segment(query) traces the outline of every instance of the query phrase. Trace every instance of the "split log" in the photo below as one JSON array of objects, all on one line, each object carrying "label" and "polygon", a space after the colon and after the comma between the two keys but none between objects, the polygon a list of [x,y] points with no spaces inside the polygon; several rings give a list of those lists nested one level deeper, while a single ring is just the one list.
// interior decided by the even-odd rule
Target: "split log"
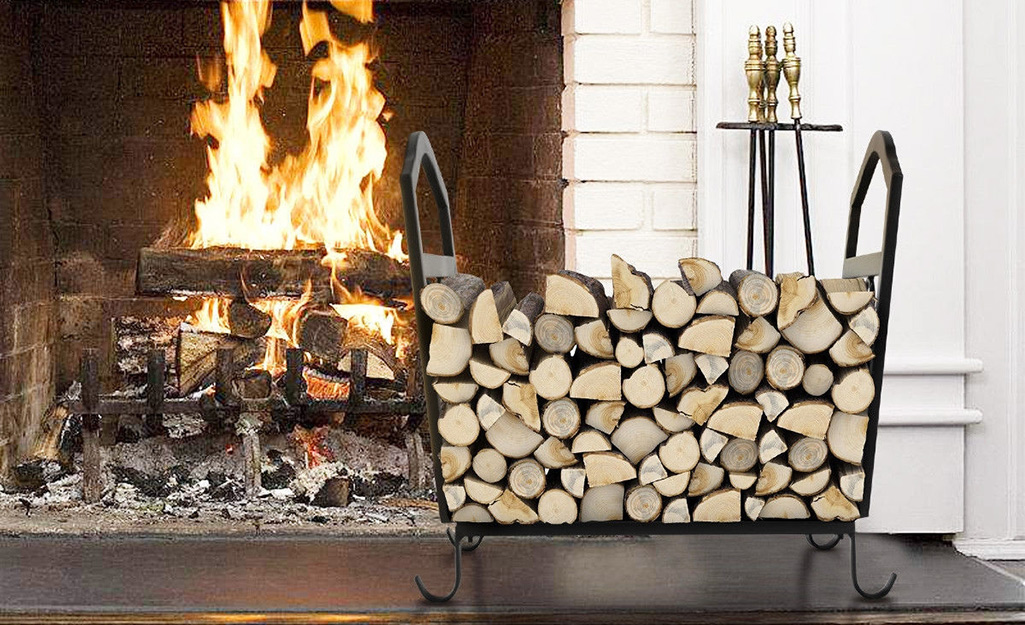
[{"label": "split log", "polygon": [[472,344],[468,330],[464,328],[438,324],[434,324],[432,333],[426,370],[427,375],[438,377],[456,377],[465,371],[472,355]]},{"label": "split log", "polygon": [[577,317],[596,318],[603,317],[609,307],[608,298],[601,283],[593,278],[573,271],[563,270],[556,274],[548,275],[546,280],[545,303],[545,313]]},{"label": "split log", "polygon": [[723,281],[716,287],[709,291],[700,298],[696,307],[696,313],[706,315],[719,315],[735,317],[739,315],[739,310],[735,292],[730,283]]},{"label": "split log", "polygon": [[553,436],[545,440],[534,453],[534,458],[544,467],[550,469],[559,469],[577,464],[577,459],[560,439]]},{"label": "split log", "polygon": [[733,472],[729,473],[729,479],[731,486],[742,491],[750,489],[756,484],[758,478],[758,474],[752,471],[747,471],[745,472]]},{"label": "split log", "polygon": [[810,473],[820,468],[828,460],[829,449],[825,441],[819,439],[807,437],[799,437],[789,443],[788,462],[792,468],[801,473]]},{"label": "split log", "polygon": [[762,385],[755,393],[755,399],[762,407],[768,421],[773,422],[789,405],[789,401],[785,394],[767,385]]},{"label": "split log", "polygon": [[734,489],[723,489],[707,495],[694,507],[693,518],[694,522],[739,522],[741,518],[741,491]]},{"label": "split log", "polygon": [[704,463],[698,463],[692,471],[688,489],[688,496],[698,496],[706,494],[715,490],[721,486],[725,477],[725,470],[721,467]]},{"label": "split log", "polygon": [[250,339],[258,338],[264,336],[270,328],[272,323],[272,316],[253,306],[243,298],[235,298],[227,308],[227,318],[229,330],[232,335]]},{"label": "split log", "polygon": [[508,458],[517,459],[526,457],[533,453],[541,444],[544,440],[542,436],[527,426],[517,417],[505,411],[485,433],[486,440],[494,448]]},{"label": "split log", "polygon": [[829,392],[833,385],[834,379],[834,375],[832,369],[823,363],[816,363],[806,367],[801,384],[804,391],[809,395],[817,397],[821,396]]},{"label": "split log", "polygon": [[437,379],[433,383],[433,387],[435,391],[442,400],[449,404],[461,404],[471,402],[474,398],[478,389],[478,384],[469,376],[463,375],[458,377]]},{"label": "split log", "polygon": [[678,264],[682,277],[694,296],[701,296],[719,285],[722,281],[722,275],[718,265],[706,259],[696,257],[679,259]]},{"label": "split log", "polygon": [[841,374],[831,390],[831,398],[838,409],[850,413],[860,413],[868,409],[875,397],[876,390],[873,377],[867,368],[863,367],[846,371]]},{"label": "split log", "polygon": [[569,365],[563,356],[558,354],[545,354],[536,361],[529,374],[529,379],[539,396],[547,400],[554,400],[562,398],[568,394],[573,381],[573,376]]},{"label": "split log", "polygon": [[829,402],[818,400],[797,401],[780,416],[775,423],[778,427],[810,437],[824,440],[835,407]]},{"label": "split log", "polygon": [[442,446],[439,455],[442,471],[444,481],[449,483],[463,476],[471,466],[472,456],[470,449],[467,447],[451,446]]},{"label": "split log", "polygon": [[749,319],[745,317],[739,320],[737,326],[737,338],[735,342],[735,348],[761,354],[768,353],[777,345],[781,337],[779,331],[768,321],[763,317]]},{"label": "split log", "polygon": [[625,402],[621,401],[605,401],[603,402],[594,402],[588,407],[585,417],[585,423],[589,426],[597,430],[606,434],[611,434],[619,422],[625,410]]},{"label": "split log", "polygon": [[544,301],[542,297],[536,293],[530,293],[522,299],[510,313],[503,324],[503,331],[506,335],[516,339],[524,346],[532,346],[534,333],[534,323],[543,311]]},{"label": "split log", "polygon": [[849,414],[838,410],[833,413],[827,433],[827,440],[830,453],[837,458],[853,465],[861,465],[864,447],[866,441],[869,418],[864,415]]},{"label": "split log", "polygon": [[579,371],[571,386],[570,397],[576,399],[588,399],[602,401],[618,401],[622,399],[622,385],[621,368],[618,364],[609,362],[599,362],[588,366]]},{"label": "split log", "polygon": [[782,334],[792,345],[806,354],[816,354],[830,349],[843,332],[843,327],[833,313],[823,301],[819,299],[798,315],[796,319],[784,329],[780,329]]},{"label": "split log", "polygon": [[666,497],[677,497],[684,494],[688,489],[690,478],[690,471],[672,475],[657,481],[652,484],[659,493]]},{"label": "split log", "polygon": [[763,506],[759,515],[759,519],[805,519],[809,518],[811,514],[803,499],[796,495],[787,493],[771,497]]},{"label": "split log", "polygon": [[702,430],[699,442],[702,457],[709,463],[715,462],[724,447],[729,440],[729,438],[711,429],[706,428]]},{"label": "split log", "polygon": [[380,379],[394,380],[397,372],[401,371],[403,367],[396,353],[395,346],[387,342],[381,334],[358,324],[349,324],[341,346],[341,360],[338,368],[348,373],[352,373],[352,353],[356,350],[364,350],[367,354],[367,376],[371,378]]},{"label": "split log", "polygon": [[[685,288],[684,283],[679,280],[665,280],[655,289],[651,303],[651,311],[658,322],[666,328],[680,328],[690,322],[696,310],[697,298]],[[610,319],[613,314],[610,310]]]},{"label": "split log", "polygon": [[496,397],[496,395],[488,393],[481,393],[476,404],[476,413],[482,427],[486,430],[490,429],[499,418],[507,412],[504,406]]},{"label": "split log", "polygon": [[593,487],[624,482],[637,478],[636,468],[621,454],[613,452],[593,452],[584,454],[583,461],[587,477],[588,486]]},{"label": "split log", "polygon": [[869,285],[865,278],[828,278],[820,280],[823,291],[827,293],[853,291],[865,291],[869,290]]},{"label": "split log", "polygon": [[735,401],[724,404],[709,417],[705,427],[722,433],[752,441],[756,440],[762,417],[762,409],[756,402],[746,401]]},{"label": "split log", "polygon": [[491,360],[490,355],[479,355],[472,356],[469,362],[469,370],[471,378],[482,387],[489,389],[497,389],[503,386],[510,378],[512,374],[509,370],[496,366]]},{"label": "split log", "polygon": [[450,325],[458,323],[480,295],[486,288],[484,281],[476,276],[465,274],[459,274],[445,278],[439,282],[426,285],[420,292],[420,304],[423,311],[435,322]]},{"label": "split log", "polygon": [[755,466],[758,460],[758,446],[752,441],[735,437],[724,446],[719,455],[721,466],[731,473],[745,473]]},{"label": "split log", "polygon": [[735,321],[734,317],[722,316],[710,316],[697,319],[685,328],[679,338],[678,347],[694,352],[720,356],[726,358],[730,356],[732,347]]},{"label": "split log", "polygon": [[769,462],[763,465],[757,482],[755,486],[755,496],[765,496],[774,494],[786,488],[790,483],[793,473],[793,469],[787,464],[778,459]]},{"label": "split log", "polygon": [[225,334],[201,331],[184,322],[179,328],[176,352],[176,367],[178,374],[179,394],[186,395],[196,390],[213,384],[216,370],[216,352],[222,348],[234,348],[232,360],[237,371],[242,371],[263,359],[268,338],[248,340]]},{"label": "split log", "polygon": [[880,327],[880,321],[877,311],[871,307],[866,307],[848,320],[848,326],[862,341],[865,345],[871,347],[874,343],[878,335]]},{"label": "split log", "polygon": [[644,360],[644,350],[640,340],[634,335],[621,335],[616,343],[615,352],[616,361],[624,368],[631,369],[640,365]]},{"label": "split log", "polygon": [[843,495],[841,490],[835,485],[831,485],[823,492],[812,499],[811,507],[820,521],[853,521],[861,517],[858,507]]},{"label": "split log", "polygon": [[575,344],[574,329],[572,322],[566,317],[550,314],[541,314],[534,323],[534,337],[538,345],[546,352],[563,354],[569,352]]},{"label": "split log", "polygon": [[236,396],[243,399],[265,399],[271,396],[273,385],[273,381],[271,375],[268,371],[260,369],[251,369],[240,372],[232,381],[232,387]]},{"label": "split log", "polygon": [[864,364],[873,359],[875,355],[871,347],[864,342],[859,335],[852,330],[847,330],[829,349],[829,355],[835,364],[842,367],[852,367]]},{"label": "split log", "polygon": [[584,522],[594,522],[617,521],[623,521],[625,497],[625,486],[617,483],[588,488],[584,493],[580,503],[579,521]]},{"label": "split log", "polygon": [[628,263],[616,254],[611,255],[611,273],[613,289],[613,304],[615,308],[624,309],[635,309],[646,310],[650,307],[653,290],[651,279],[647,274],[636,270],[634,266]]},{"label": "split log", "polygon": [[483,480],[476,476],[466,475],[463,481],[463,485],[466,495],[473,501],[486,506],[500,498],[505,489],[500,485]]},{"label": "split log", "polygon": [[724,400],[728,392],[728,387],[723,384],[715,384],[703,389],[692,387],[688,388],[682,393],[677,407],[678,411],[694,421],[699,425],[704,425],[708,419]]},{"label": "split log", "polygon": [[662,511],[662,502],[661,495],[651,485],[638,485],[626,491],[625,507],[626,513],[632,520],[640,522],[650,522],[658,519]]},{"label": "split log", "polygon": [[793,480],[790,485],[790,489],[799,495],[808,497],[816,495],[822,492],[828,485],[830,480],[831,472],[829,465],[826,465],[813,472],[804,474],[795,474]]},{"label": "split log", "polygon": [[831,307],[838,313],[846,315],[854,315],[864,309],[872,302],[875,294],[871,291],[850,291],[846,292],[833,292],[827,293],[827,300]]},{"label": "split log", "polygon": [[611,436],[610,441],[631,463],[636,465],[646,456],[651,453],[669,437],[651,418],[643,416],[637,416],[622,420]]},{"label": "split log", "polygon": [[530,374],[530,364],[528,355],[520,342],[512,337],[489,344],[489,354],[492,362],[499,367],[515,375],[524,376]]},{"label": "split log", "polygon": [[532,458],[525,458],[515,462],[509,467],[508,476],[508,488],[518,497],[524,499],[537,499],[545,489],[547,480],[544,467],[536,460]]},{"label": "split log", "polygon": [[863,467],[845,464],[841,464],[837,470],[839,487],[841,491],[846,497],[852,501],[859,502],[863,500],[864,493],[865,473]]},{"label": "split log", "polygon": [[538,501],[537,511],[540,522],[548,524],[570,524],[576,522],[578,514],[578,508],[577,503],[573,496],[564,490],[558,489],[551,489],[543,493]]},{"label": "split log", "polygon": [[730,386],[739,393],[745,395],[753,393],[759,386],[764,378],[764,363],[760,355],[747,351],[737,351],[730,361],[728,379]]},{"label": "split log", "polygon": [[759,462],[765,464],[783,454],[787,452],[788,447],[784,439],[775,428],[770,426],[766,428],[758,440],[759,454]]},{"label": "split log", "polygon": [[668,473],[657,454],[653,453],[642,459],[638,466],[638,482],[642,485],[647,485],[666,478],[670,475]]},{"label": "split log", "polygon": [[661,362],[675,355],[675,350],[673,345],[669,338],[659,331],[650,331],[643,333],[642,338],[644,361],[649,364]]},{"label": "split log", "polygon": [[488,510],[498,523],[503,524],[519,523],[524,524],[533,524],[539,520],[535,510],[510,490],[506,490],[499,499],[488,506]]},{"label": "split log", "polygon": [[667,396],[674,397],[683,391],[693,380],[697,372],[697,368],[695,363],[693,354],[689,353],[683,353],[666,359],[663,363],[667,389]]},{"label": "split log", "polygon": [[708,384],[713,384],[718,381],[722,374],[727,372],[729,368],[729,361],[724,357],[705,354],[698,354],[695,358],[695,364],[702,374]]},{"label": "split log", "polygon": [[511,381],[503,385],[502,403],[510,412],[518,416],[526,426],[535,432],[541,432],[541,420],[536,391],[531,383]]},{"label": "split log", "polygon": [[507,464],[506,457],[495,449],[488,447],[484,447],[473,456],[472,463],[472,467],[474,472],[478,478],[492,484],[497,483],[504,479],[507,473]]},{"label": "split log", "polygon": [[779,297],[777,286],[773,280],[764,274],[747,270],[736,270],[730,276],[729,281],[736,291],[738,305],[745,314],[751,317],[762,317],[775,311]]},{"label": "split log", "polygon": [[693,427],[694,421],[685,415],[679,412],[669,404],[663,401],[663,404],[652,408],[653,416],[660,427],[668,432],[673,433],[685,431]]},{"label": "split log", "polygon": [[509,282],[500,282],[481,292],[470,309],[468,320],[468,326],[473,344],[492,344],[503,340],[503,324],[515,305],[516,300]]},{"label": "split log", "polygon": [[685,497],[680,497],[671,500],[665,505],[662,516],[662,523],[689,523],[691,519],[688,501]]},{"label": "split log", "polygon": [[562,468],[560,471],[560,480],[563,488],[573,496],[577,498],[583,497],[585,489],[586,477],[586,471],[580,466]]},{"label": "split log", "polygon": [[637,369],[627,378],[622,381],[622,395],[629,403],[638,408],[646,409],[654,406],[661,402],[665,394],[665,382],[664,377],[657,365],[647,365]]},{"label": "split log", "polygon": [[571,449],[573,454],[584,453],[611,451],[612,447],[611,443],[607,437],[602,433],[592,429],[584,429],[573,438]]},{"label": "split log", "polygon": [[672,435],[659,447],[658,456],[664,467],[668,470],[676,474],[692,471],[699,461],[701,455],[697,439],[692,432],[687,431]]},{"label": "split log", "polygon": [[581,422],[581,415],[578,405],[574,400],[564,397],[550,402],[545,406],[542,416],[542,423],[544,431],[550,435],[560,439],[568,439],[575,435],[579,430]]},{"label": "split log", "polygon": [[463,506],[466,502],[467,495],[463,485],[457,484],[445,484],[442,489],[446,504],[450,512],[454,512]]},{"label": "split log", "polygon": [[452,514],[451,519],[454,522],[471,523],[489,523],[494,522],[494,518],[486,508],[478,504],[467,504]]},{"label": "split log", "polygon": [[605,321],[601,319],[596,319],[576,326],[574,333],[575,342],[581,351],[591,356],[598,358],[611,359],[614,355],[613,344]]},{"label": "split log", "polygon": [[749,496],[744,499],[744,510],[750,520],[754,521],[758,520],[761,511],[765,504],[765,499],[760,497]]},{"label": "split log", "polygon": [[454,446],[468,446],[475,442],[480,432],[480,424],[472,408],[467,404],[456,404],[448,407],[438,422],[438,431],[447,443]]},{"label": "split log", "polygon": [[635,333],[640,331],[646,327],[652,318],[652,311],[645,310],[623,309],[608,309],[607,315],[612,325],[622,332],[627,333]]},{"label": "split log", "polygon": [[770,385],[778,390],[785,391],[795,388],[802,383],[805,370],[804,357],[800,351],[788,345],[779,345],[771,351],[766,360],[765,369],[765,378]]},{"label": "split log", "polygon": [[818,301],[819,297],[816,279],[811,276],[804,276],[798,273],[779,274],[776,279],[779,286],[779,297],[776,327],[783,331],[792,325],[800,314],[808,309]]}]

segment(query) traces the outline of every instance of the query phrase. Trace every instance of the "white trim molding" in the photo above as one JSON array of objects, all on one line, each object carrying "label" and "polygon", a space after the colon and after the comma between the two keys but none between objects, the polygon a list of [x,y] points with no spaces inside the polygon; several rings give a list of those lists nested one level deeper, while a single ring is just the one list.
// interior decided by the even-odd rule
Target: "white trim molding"
[{"label": "white trim molding", "polygon": [[989,560],[1025,560],[1025,540],[1005,539],[973,539],[955,538],[953,542],[956,549],[963,554]]}]

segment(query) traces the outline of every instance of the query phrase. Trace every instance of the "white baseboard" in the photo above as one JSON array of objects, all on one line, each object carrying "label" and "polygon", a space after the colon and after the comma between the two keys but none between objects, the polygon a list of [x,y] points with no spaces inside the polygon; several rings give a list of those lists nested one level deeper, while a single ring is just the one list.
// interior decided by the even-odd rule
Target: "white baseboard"
[{"label": "white baseboard", "polygon": [[963,554],[989,560],[1025,560],[1025,540],[1019,539],[954,539],[953,544],[956,549]]}]

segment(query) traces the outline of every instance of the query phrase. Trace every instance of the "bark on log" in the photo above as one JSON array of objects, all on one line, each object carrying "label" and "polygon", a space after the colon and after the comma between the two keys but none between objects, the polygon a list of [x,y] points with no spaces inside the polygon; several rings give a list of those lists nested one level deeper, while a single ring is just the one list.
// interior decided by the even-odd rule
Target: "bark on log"
[{"label": "bark on log", "polygon": [[558,273],[547,276],[545,298],[545,312],[560,315],[591,318],[599,318],[604,316],[609,307],[608,298],[601,283],[596,279],[568,270],[563,270]]},{"label": "bark on log", "polygon": [[271,327],[272,319],[270,315],[254,307],[243,298],[234,298],[228,307],[227,312],[228,326],[231,334],[244,338],[253,339],[264,336]]},{"label": "bark on log", "polygon": [[736,291],[738,305],[745,314],[751,317],[761,317],[770,314],[775,311],[778,303],[779,295],[776,283],[763,273],[745,270],[736,270],[730,276],[729,281]]},{"label": "bark on log", "polygon": [[519,302],[514,310],[510,312],[503,325],[503,330],[505,334],[517,340],[526,347],[532,345],[534,334],[534,323],[543,311],[544,305],[544,299],[536,293],[530,293]]},{"label": "bark on log", "polygon": [[439,282],[426,285],[420,292],[420,305],[424,312],[435,322],[450,325],[458,323],[463,317],[486,287],[484,281],[476,276],[465,274],[459,274],[445,278]]},{"label": "bark on log", "polygon": [[716,287],[722,282],[722,275],[718,265],[711,261],[701,258],[693,257],[679,260],[678,265],[683,279],[692,294],[699,297]]}]

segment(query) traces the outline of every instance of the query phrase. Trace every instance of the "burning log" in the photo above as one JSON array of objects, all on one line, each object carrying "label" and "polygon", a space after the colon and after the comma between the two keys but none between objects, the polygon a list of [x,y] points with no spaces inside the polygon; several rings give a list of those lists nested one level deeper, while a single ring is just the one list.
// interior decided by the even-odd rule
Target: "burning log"
[{"label": "burning log", "polygon": [[343,356],[342,344],[346,337],[348,326],[348,321],[342,317],[332,308],[328,306],[322,307],[308,307],[302,311],[297,322],[297,337],[299,347],[311,355],[335,366],[340,362]]},{"label": "burning log", "polygon": [[183,323],[179,330],[177,350],[178,391],[183,396],[213,383],[216,369],[216,353],[219,348],[233,348],[236,371],[241,371],[258,362],[263,356],[266,349],[266,338],[254,339],[245,339],[230,335],[199,330],[190,325]]},{"label": "burning log", "polygon": [[227,316],[228,326],[232,335],[250,339],[258,338],[264,336],[271,327],[272,319],[270,315],[254,307],[243,298],[237,298],[232,300],[227,309]]}]

